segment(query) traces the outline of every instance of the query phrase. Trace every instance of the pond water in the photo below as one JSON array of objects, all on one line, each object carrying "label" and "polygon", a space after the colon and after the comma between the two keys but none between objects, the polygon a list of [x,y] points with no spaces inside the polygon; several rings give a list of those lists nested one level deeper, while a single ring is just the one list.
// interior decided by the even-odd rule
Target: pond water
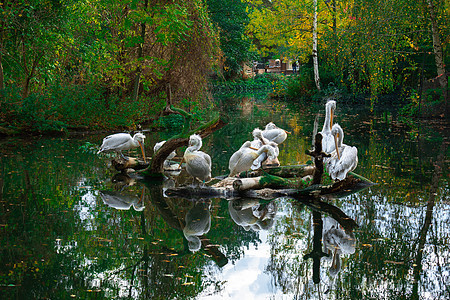
[{"label": "pond water", "polygon": [[[264,201],[249,199],[208,199],[195,201],[164,197],[163,189],[175,184],[170,180],[161,184],[138,180],[119,174],[108,166],[110,158],[95,153],[104,135],[71,136],[62,138],[8,138],[0,141],[0,248],[0,297],[6,299],[115,299],[124,298],[149,299],[448,299],[450,295],[450,229],[448,123],[428,120],[407,126],[399,122],[395,111],[384,108],[372,111],[364,106],[338,104],[335,119],[345,130],[345,143],[358,147],[359,163],[355,172],[373,181],[376,185],[346,196],[321,198],[328,208],[313,207],[287,197]],[[213,176],[227,174],[228,160],[244,141],[252,139],[250,131],[271,121],[292,133],[280,146],[279,160],[283,165],[303,164],[310,159],[304,152],[310,148],[314,119],[318,111],[323,124],[324,104],[305,106],[267,101],[259,97],[221,98],[223,112],[230,117],[230,123],[204,140],[202,150],[210,154],[213,162]],[[147,133],[146,152],[151,156],[154,143],[170,136],[167,132]],[[358,225],[349,227],[332,212],[340,211]],[[183,170],[176,184],[187,181]]]}]

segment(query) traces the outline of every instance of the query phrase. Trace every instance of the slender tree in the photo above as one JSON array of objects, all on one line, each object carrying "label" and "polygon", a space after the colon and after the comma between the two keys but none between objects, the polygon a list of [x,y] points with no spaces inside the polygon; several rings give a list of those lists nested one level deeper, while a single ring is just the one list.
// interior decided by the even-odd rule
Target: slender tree
[{"label": "slender tree", "polygon": [[318,61],[317,42],[318,44],[317,37],[317,21],[318,23],[317,16],[317,0],[314,0],[314,9],[313,30],[313,48],[312,52],[313,62],[314,75],[314,79],[316,86],[319,91],[321,90],[320,84],[319,67]]},{"label": "slender tree", "polygon": [[433,0],[426,0],[427,7],[431,24],[432,31],[432,35],[434,54],[437,71],[437,75],[440,85],[443,90],[445,102],[448,103],[448,92],[447,88],[448,78],[445,67],[444,59],[444,55],[441,41],[440,36],[440,32],[436,18],[435,8]]}]

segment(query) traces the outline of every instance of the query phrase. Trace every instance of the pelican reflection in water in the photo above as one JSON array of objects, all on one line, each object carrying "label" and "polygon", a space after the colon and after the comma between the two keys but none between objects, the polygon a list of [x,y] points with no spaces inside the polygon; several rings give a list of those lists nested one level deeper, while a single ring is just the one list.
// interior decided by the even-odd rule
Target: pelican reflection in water
[{"label": "pelican reflection in water", "polygon": [[186,150],[184,154],[184,160],[186,163],[186,170],[189,175],[193,177],[194,181],[197,179],[203,182],[211,180],[211,159],[209,155],[199,150],[202,146],[202,138],[198,135],[195,134],[190,136],[189,141],[189,146]]},{"label": "pelican reflection in water", "polygon": [[273,226],[275,216],[277,212],[277,207],[274,200],[266,204],[260,204],[258,200],[246,199],[239,199],[237,200],[233,200],[228,202],[229,213],[234,222],[238,225],[242,227],[247,231],[251,230],[255,231],[266,230]]},{"label": "pelican reflection in water", "polygon": [[[323,252],[330,255],[328,259],[332,262],[329,268],[329,274],[331,278],[331,281],[329,285],[328,290],[330,289],[337,275],[341,270],[342,266],[340,261],[342,260],[341,255],[346,255],[355,253],[356,241],[353,232],[347,232],[340,228],[339,223],[334,219],[329,217],[325,217],[323,223]],[[327,293],[328,291],[324,292]]]},{"label": "pelican reflection in water", "polygon": [[186,225],[183,229],[183,233],[188,242],[188,246],[190,251],[195,252],[201,249],[201,243],[200,236],[201,236],[209,232],[211,224],[211,220],[210,209],[211,201],[197,201],[194,205],[187,213],[185,217],[185,221]]},{"label": "pelican reflection in water", "polygon": [[104,152],[111,152],[113,151],[121,155],[123,159],[128,160],[122,153],[123,150],[129,150],[135,148],[140,147],[143,155],[144,161],[146,160],[145,155],[144,147],[143,146],[145,138],[145,135],[141,133],[136,133],[133,137],[127,133],[119,133],[111,135],[104,138],[100,149],[97,154]]},{"label": "pelican reflection in water", "polygon": [[129,210],[133,205],[134,210],[138,211],[142,211],[145,207],[144,200],[144,189],[142,192],[141,196],[139,197],[135,195],[131,195],[116,191],[109,191],[105,190],[103,191],[99,191],[99,194],[105,204],[110,207],[120,210]]}]

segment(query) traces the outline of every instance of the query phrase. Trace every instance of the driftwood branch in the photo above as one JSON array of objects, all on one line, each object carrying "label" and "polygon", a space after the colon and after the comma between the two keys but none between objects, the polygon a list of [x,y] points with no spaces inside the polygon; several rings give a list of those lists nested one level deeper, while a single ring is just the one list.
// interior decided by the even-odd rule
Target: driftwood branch
[{"label": "driftwood branch", "polygon": [[139,160],[135,158],[129,157],[128,160],[122,159],[124,158],[118,157],[120,158],[116,158],[111,162],[113,167],[118,171],[122,172],[126,172],[127,169],[133,169],[137,171],[140,170],[147,169],[150,164],[149,162],[145,162],[141,160]]},{"label": "driftwood branch", "polygon": [[154,178],[163,178],[163,164],[166,159],[170,153],[180,147],[187,146],[189,140],[189,136],[195,133],[199,135],[203,138],[208,136],[215,131],[221,129],[226,124],[220,116],[209,122],[191,131],[185,129],[189,127],[190,119],[189,114],[182,110],[172,107],[172,111],[173,110],[179,113],[185,115],[185,121],[184,128],[182,133],[168,140],[159,150],[154,156],[151,163],[150,167],[142,173],[144,176]]},{"label": "driftwood branch", "polygon": [[313,176],[313,184],[320,184],[321,182],[322,177],[323,173],[323,158],[325,157],[329,157],[332,155],[327,154],[322,151],[322,142],[323,136],[319,133],[317,133],[315,137],[314,151],[307,150],[306,154],[311,156],[314,157],[314,161],[315,169]]}]

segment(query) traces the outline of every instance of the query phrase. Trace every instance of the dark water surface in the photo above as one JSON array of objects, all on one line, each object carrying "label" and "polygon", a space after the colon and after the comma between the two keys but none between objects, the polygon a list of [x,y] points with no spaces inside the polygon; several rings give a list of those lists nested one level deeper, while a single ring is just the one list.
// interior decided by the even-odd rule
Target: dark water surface
[{"label": "dark water surface", "polygon": [[[398,121],[395,113],[382,109],[371,112],[366,108],[338,104],[335,121],[344,128],[346,143],[358,147],[359,164],[355,172],[378,184],[342,198],[330,197],[322,199],[354,220],[358,226],[352,230],[341,226],[331,213],[311,208],[293,199],[280,197],[271,201],[213,199],[198,201],[164,197],[162,189],[175,184],[170,181],[159,184],[131,179],[112,170],[107,157],[97,155],[87,142],[98,148],[103,136],[56,138],[11,138],[0,140],[0,298],[5,299],[118,299],[122,298],[157,299],[450,299],[450,228],[448,122],[426,120],[407,127]],[[320,110],[323,114],[324,106],[297,106],[246,97],[222,100],[224,112],[230,116],[230,124],[204,140],[202,150],[210,154],[213,162],[213,176],[226,174],[229,158],[245,140],[251,140],[251,131],[271,121],[292,133],[280,147],[279,159],[283,165],[303,164],[310,158],[303,153],[310,148],[315,115]],[[154,143],[170,135],[166,133],[146,133],[146,152],[151,156]],[[185,182],[184,170],[176,184]],[[178,156],[182,156],[183,149],[178,149]],[[330,254],[320,259],[320,253]]]}]

